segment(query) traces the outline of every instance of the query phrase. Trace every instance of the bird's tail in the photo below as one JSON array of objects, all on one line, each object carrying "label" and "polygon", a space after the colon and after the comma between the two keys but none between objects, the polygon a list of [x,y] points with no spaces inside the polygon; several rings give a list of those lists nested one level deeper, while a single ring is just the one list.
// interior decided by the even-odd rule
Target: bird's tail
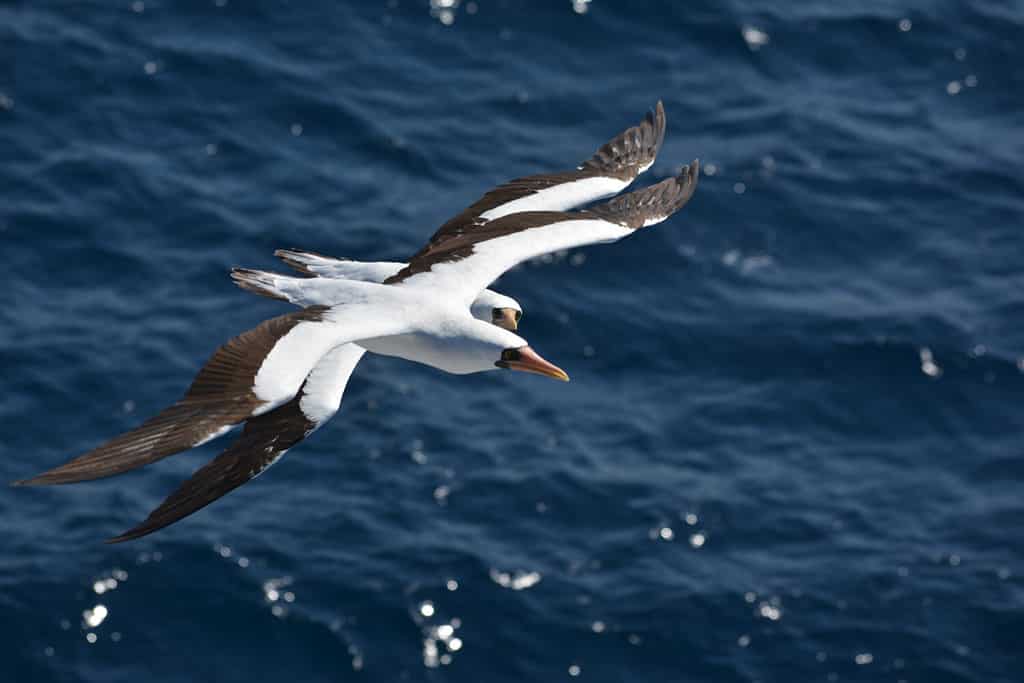
[{"label": "bird's tail", "polygon": [[293,250],[275,250],[275,255],[291,267],[308,276],[314,276],[379,283],[400,271],[407,264],[396,262],[368,262],[334,258],[312,252]]},{"label": "bird's tail", "polygon": [[259,295],[288,302],[301,307],[324,306],[330,307],[347,304],[357,300],[365,300],[367,293],[383,286],[375,282],[362,279],[346,279],[331,277],[295,277],[267,271],[238,268],[232,270],[231,277],[239,287]]},{"label": "bird's tail", "polygon": [[271,272],[237,267],[231,270],[231,277],[240,288],[253,293],[270,298],[288,302],[292,300],[285,291],[286,281],[295,279]]},{"label": "bird's tail", "polygon": [[279,249],[274,252],[275,256],[282,260],[285,264],[301,273],[312,276],[321,275],[323,270],[332,268],[339,264],[347,263],[348,259],[331,257],[314,252],[296,249]]}]

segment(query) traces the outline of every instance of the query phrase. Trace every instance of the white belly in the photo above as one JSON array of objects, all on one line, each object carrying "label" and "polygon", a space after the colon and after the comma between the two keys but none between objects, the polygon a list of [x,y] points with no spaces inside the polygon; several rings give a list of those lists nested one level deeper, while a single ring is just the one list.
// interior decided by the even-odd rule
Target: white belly
[{"label": "white belly", "polygon": [[412,333],[359,341],[359,345],[372,353],[400,358],[426,365],[454,374],[467,374],[481,371],[480,364],[465,356],[457,346],[452,344],[449,338],[422,333]]}]

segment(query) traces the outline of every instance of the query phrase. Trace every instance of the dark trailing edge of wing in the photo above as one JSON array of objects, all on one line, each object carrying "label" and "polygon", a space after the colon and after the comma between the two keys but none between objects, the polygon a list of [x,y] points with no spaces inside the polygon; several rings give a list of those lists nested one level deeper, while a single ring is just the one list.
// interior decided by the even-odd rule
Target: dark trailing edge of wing
[{"label": "dark trailing edge of wing", "polygon": [[699,161],[695,160],[681,170],[678,176],[666,179],[654,185],[622,195],[589,209],[571,212],[536,211],[513,213],[478,226],[474,230],[457,235],[437,244],[429,245],[402,270],[385,280],[383,284],[395,284],[418,273],[429,271],[435,264],[458,261],[471,255],[476,244],[508,235],[569,220],[601,219],[633,229],[641,228],[647,223],[663,220],[683,207],[693,195],[699,178]]},{"label": "dark trailing edge of wing", "polygon": [[247,420],[241,435],[230,447],[197,471],[166,499],[140,524],[105,542],[117,543],[142,537],[168,526],[201,509],[254,478],[296,444],[303,440],[317,426],[301,412],[300,402],[302,390],[292,400],[265,414]]},{"label": "dark trailing edge of wing", "polygon": [[627,181],[633,181],[640,172],[656,159],[664,138],[666,119],[663,105],[659,100],[653,112],[648,112],[642,123],[627,129],[605,144],[576,169],[571,171],[534,175],[509,181],[489,191],[480,199],[440,227],[421,250],[413,258],[424,254],[432,246],[470,230],[477,231],[480,226],[479,215],[497,207],[545,189],[591,177],[612,177]]},{"label": "dark trailing edge of wing", "polygon": [[264,359],[279,339],[300,322],[319,319],[325,307],[311,307],[270,319],[229,341],[217,350],[198,374],[183,398],[140,426],[63,465],[26,480],[16,481],[13,485],[36,485],[65,484],[113,476],[151,463],[178,452],[192,448],[222,429],[239,423],[249,417],[262,403],[253,392],[253,382]]}]

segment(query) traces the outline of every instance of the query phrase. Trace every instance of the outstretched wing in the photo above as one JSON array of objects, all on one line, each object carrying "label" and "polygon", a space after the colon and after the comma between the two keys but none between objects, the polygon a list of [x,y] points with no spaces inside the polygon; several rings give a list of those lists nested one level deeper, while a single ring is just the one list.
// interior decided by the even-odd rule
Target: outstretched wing
[{"label": "outstretched wing", "polygon": [[286,403],[264,414],[248,419],[239,438],[226,450],[196,472],[162,503],[140,524],[106,542],[115,543],[142,537],[163,528],[195,512],[256,477],[293,447],[326,422],[338,411],[344,390],[352,373],[365,351],[355,344],[346,344],[330,351],[315,366],[297,395]]},{"label": "outstretched wing", "polygon": [[[623,131],[605,144],[575,170],[560,173],[540,174],[512,180],[486,193],[483,197],[439,228],[424,248],[414,258],[423,256],[449,240],[470,232],[476,232],[489,223],[511,213],[531,211],[565,211],[616,194],[624,189],[653,164],[663,142],[666,121],[663,105],[659,100],[654,111],[647,114],[642,122]],[[335,289],[322,279],[355,280],[380,283],[393,278],[409,264],[394,262],[362,262],[335,258],[314,252],[295,249],[280,249],[274,252],[284,263],[308,277],[302,280],[264,271],[234,269],[232,276],[240,287],[256,293],[302,306],[335,304]]]},{"label": "outstretched wing", "polygon": [[489,191],[482,198],[442,225],[425,246],[413,258],[419,257],[436,245],[468,232],[473,232],[492,221],[513,213],[532,211],[566,211],[616,194],[622,191],[653,164],[663,141],[666,121],[663,105],[659,100],[653,112],[649,112],[641,123],[627,129],[605,144],[575,170],[555,173],[533,175],[512,180]]},{"label": "outstretched wing", "polygon": [[695,190],[699,174],[699,163],[695,160],[676,177],[667,179],[653,186],[617,197],[604,204],[577,212],[534,211],[511,214],[468,232],[428,246],[399,273],[384,282],[390,284],[436,288],[468,304],[484,288],[513,266],[543,254],[588,244],[617,241],[638,229],[663,221],[685,205]]},{"label": "outstretched wing", "polygon": [[409,330],[410,316],[394,311],[389,304],[403,305],[400,299],[389,295],[390,288],[362,282],[337,281],[340,287],[347,287],[346,303],[331,308],[318,306],[276,317],[233,339],[219,349],[200,372],[183,398],[137,428],[59,467],[15,485],[63,484],[106,477],[128,471],[201,444],[224,433],[233,426],[249,418],[269,411],[293,398],[318,361],[335,347],[362,339],[400,334]]},{"label": "outstretched wing", "polygon": [[63,465],[26,480],[14,482],[18,485],[64,484],[112,476],[156,461],[173,454],[199,445],[222,434],[256,412],[265,403],[253,391],[254,380],[265,357],[290,332],[303,322],[319,320],[325,309],[321,307],[306,309],[273,318],[234,338],[219,348],[199,372],[183,398],[136,428],[111,440]]}]

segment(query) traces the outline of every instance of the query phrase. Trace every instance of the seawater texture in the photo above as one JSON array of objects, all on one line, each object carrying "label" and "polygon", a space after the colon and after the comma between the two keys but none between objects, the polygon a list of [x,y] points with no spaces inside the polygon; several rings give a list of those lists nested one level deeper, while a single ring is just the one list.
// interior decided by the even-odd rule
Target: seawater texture
[{"label": "seawater texture", "polygon": [[909,681],[1021,681],[1024,628],[1024,173],[1024,12],[1011,2],[907,3],[377,1],[345,3],[126,0],[115,3],[5,3],[0,6],[0,377],[0,478],[21,479],[89,449],[174,401],[218,343],[287,308],[236,289],[226,275],[230,266],[276,267],[273,248],[298,247],[364,260],[408,257],[436,227],[500,180],[573,166],[663,98],[669,122],[665,147],[643,185],[700,156],[704,170],[696,197],[675,219],[613,246],[585,248],[522,266],[498,283],[526,306],[522,329],[534,347],[572,374],[572,384],[499,372],[459,378],[391,359],[367,358],[352,379],[341,414],[267,474],[185,521],[139,542],[107,547],[99,541],[135,523],[222,445],[215,442],[126,476],[76,486],[0,490],[0,679],[7,681]]}]

